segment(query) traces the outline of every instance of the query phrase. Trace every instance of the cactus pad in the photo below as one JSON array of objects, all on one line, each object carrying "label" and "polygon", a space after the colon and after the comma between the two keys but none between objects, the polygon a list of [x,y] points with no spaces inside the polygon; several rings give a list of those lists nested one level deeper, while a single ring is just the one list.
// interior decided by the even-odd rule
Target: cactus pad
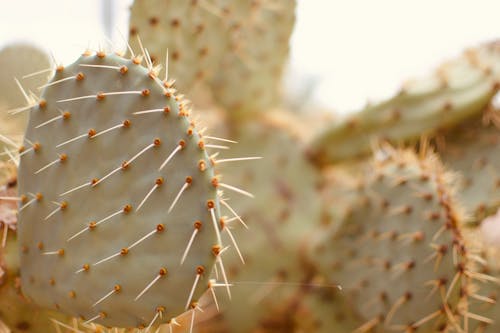
[{"label": "cactus pad", "polygon": [[57,70],[54,77],[45,88],[40,101],[30,112],[29,124],[22,149],[19,173],[19,192],[21,196],[19,238],[21,253],[21,274],[23,292],[38,304],[82,318],[84,322],[120,327],[145,327],[167,322],[187,310],[196,308],[198,298],[208,287],[208,278],[220,251],[219,201],[213,169],[206,151],[209,147],[189,119],[185,104],[175,91],[164,86],[152,69],[141,66],[137,58],[128,60],[116,55],[99,52],[93,54],[86,53],[73,64]]},{"label": "cactus pad", "polygon": [[411,332],[415,330],[429,332],[441,332],[447,328],[460,330],[464,323],[463,317],[466,312],[466,291],[470,285],[468,276],[469,264],[467,243],[461,232],[462,217],[453,199],[449,176],[433,155],[420,159],[411,152],[398,152],[386,147],[376,153],[377,159],[363,189],[364,199],[332,234],[325,236],[311,248],[311,259],[329,280],[342,286],[355,306],[356,312],[367,321],[356,332],[385,332],[391,330]]},{"label": "cactus pad", "polygon": [[491,124],[487,126],[482,124],[480,119],[473,122],[469,122],[455,129],[445,137],[445,143],[439,151],[445,164],[462,175],[461,184],[461,189],[458,193],[458,197],[460,201],[466,208],[471,218],[471,222],[479,222],[485,217],[496,210],[500,205],[500,130],[495,126]]},{"label": "cactus pad", "polygon": [[323,164],[365,155],[370,152],[371,143],[376,139],[389,140],[396,143],[417,139],[423,134],[431,134],[440,129],[447,128],[457,125],[465,119],[480,114],[500,87],[500,43],[496,42],[469,50],[460,57],[441,66],[434,75],[405,85],[400,93],[385,101],[372,105],[333,125],[315,138],[312,144],[311,154],[318,163]]},{"label": "cactus pad", "polygon": [[[228,250],[224,257],[230,281],[234,284],[231,290],[232,296],[230,302],[221,291],[218,294],[223,320],[231,333],[269,330],[273,328],[273,320],[280,322],[280,317],[301,290],[302,284],[308,281],[309,270],[300,260],[301,244],[305,234],[319,224],[320,216],[320,206],[319,193],[316,189],[319,175],[309,162],[304,153],[301,140],[290,128],[271,116],[266,114],[261,119],[244,124],[234,130],[238,133],[231,137],[239,142],[231,150],[220,157],[220,166],[217,161],[218,170],[227,170],[221,180],[242,185],[256,196],[254,200],[248,201],[229,202],[234,209],[248,226],[248,231],[231,215],[227,216],[227,229],[222,233],[227,244],[231,240],[228,231],[238,240],[237,244],[245,261],[243,266],[235,247]],[[262,160],[222,163],[222,159],[237,157],[256,156],[262,156]],[[293,123],[295,119],[289,116],[285,124]]]},{"label": "cactus pad", "polygon": [[129,44],[136,50],[139,45],[138,34],[153,60],[162,60],[167,54],[168,49],[170,62],[173,66],[169,73],[181,90],[189,92],[197,83],[209,88],[217,102],[233,114],[240,112],[261,112],[278,103],[280,92],[281,77],[289,50],[289,39],[293,29],[295,18],[295,0],[261,1],[238,0],[234,1],[221,0],[211,1],[183,1],[135,0],[131,10]]}]

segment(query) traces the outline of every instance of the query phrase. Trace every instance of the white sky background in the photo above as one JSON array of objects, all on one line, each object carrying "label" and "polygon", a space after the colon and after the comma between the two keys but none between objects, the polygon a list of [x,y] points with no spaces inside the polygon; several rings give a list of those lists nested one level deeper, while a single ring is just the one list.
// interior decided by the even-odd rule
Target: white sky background
[{"label": "white sky background", "polygon": [[[305,104],[316,103],[324,107],[344,113],[363,105],[367,99],[376,100],[394,92],[405,79],[425,74],[442,60],[457,54],[464,48],[485,41],[500,37],[500,1],[494,0],[298,0],[297,23],[292,42],[291,71],[289,87],[292,96],[310,95]],[[57,0],[1,1],[0,17],[0,46],[15,40],[31,41],[53,52],[64,64],[73,61],[89,44],[95,47],[106,33],[103,21],[105,16],[104,4],[109,3],[113,12],[111,26],[119,28],[113,30],[112,37],[115,42],[123,43],[117,30],[127,33],[128,7],[130,0],[87,0],[81,1]]]}]

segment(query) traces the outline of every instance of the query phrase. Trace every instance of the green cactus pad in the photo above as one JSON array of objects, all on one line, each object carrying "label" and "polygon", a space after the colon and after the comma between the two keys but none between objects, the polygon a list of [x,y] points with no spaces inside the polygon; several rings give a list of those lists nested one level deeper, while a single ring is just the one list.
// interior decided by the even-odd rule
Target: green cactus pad
[{"label": "green cactus pad", "polygon": [[[7,46],[0,50],[0,68],[2,68],[2,72],[0,76],[0,133],[8,138],[17,144],[20,144],[28,121],[27,112],[22,112],[16,113],[16,109],[24,106],[27,101],[20,88],[16,83],[15,78],[19,81],[23,88],[26,94],[37,93],[37,88],[48,82],[49,77],[49,73],[52,63],[48,55],[42,50],[33,45],[19,43],[15,43]],[[26,77],[24,76],[36,73],[36,75]],[[0,149],[4,150],[2,141]],[[8,146],[7,148],[11,149],[14,147]]]},{"label": "green cactus pad", "polygon": [[220,62],[220,68],[215,74],[211,84],[213,94],[216,101],[232,113],[245,112],[263,113],[271,107],[278,105],[281,97],[282,74],[288,58],[289,48],[289,41],[295,22],[295,0],[262,1],[227,1],[220,1],[226,5],[221,7],[221,13],[228,12],[223,21],[226,26],[225,30],[229,32],[227,37],[229,50],[223,53]]},{"label": "green cactus pad", "polygon": [[[320,176],[304,155],[302,143],[298,136],[288,126],[283,126],[284,122],[267,115],[256,121],[252,121],[238,127],[233,137],[238,143],[231,150],[218,157],[219,162],[215,162],[219,170],[231,170],[231,174],[224,175],[220,180],[240,184],[256,196],[250,201],[227,202],[248,226],[248,230],[232,215],[227,215],[226,220],[231,219],[223,233],[225,243],[230,242],[229,230],[237,240],[237,244],[245,262],[243,266],[234,245],[225,255],[225,263],[232,286],[232,296],[230,301],[220,287],[216,292],[225,325],[230,333],[270,330],[272,313],[277,317],[288,306],[308,281],[310,272],[301,261],[302,242],[305,234],[320,223],[320,206],[319,193],[316,188]],[[260,155],[262,160],[230,162],[224,164],[222,160],[237,157],[250,157]],[[297,120],[288,116],[286,124],[292,123]],[[210,327],[213,323],[208,322],[201,327]],[[279,322],[281,318],[273,318]],[[213,331],[217,331],[219,324]]]},{"label": "green cactus pad", "polygon": [[364,198],[352,211],[340,227],[335,226],[331,234],[326,233],[314,240],[309,253],[312,262],[329,280],[342,286],[348,298],[354,303],[355,312],[366,321],[356,332],[410,331],[439,332],[448,328],[460,330],[463,325],[464,307],[467,297],[462,293],[470,284],[467,274],[469,268],[468,247],[461,231],[462,217],[453,199],[449,175],[445,172],[437,159],[432,155],[421,159],[409,151],[398,152],[388,146],[376,151],[376,159],[363,188]]},{"label": "green cactus pad", "polygon": [[[65,316],[52,311],[47,311],[39,307],[31,302],[22,294],[19,273],[19,258],[17,236],[17,203],[15,200],[17,194],[16,181],[16,170],[11,163],[0,163],[0,238],[0,332],[23,333],[56,332],[52,319],[59,320],[68,320]],[[2,322],[5,327],[2,327]]]},{"label": "green cactus pad", "polygon": [[461,174],[460,189],[457,196],[467,210],[471,222],[478,223],[485,217],[496,210],[500,205],[500,130],[492,124],[488,125],[481,124],[483,120],[479,119],[459,127],[444,136],[445,142],[439,151],[445,165]]},{"label": "green cactus pad", "polygon": [[281,77],[289,50],[289,39],[293,29],[295,18],[295,0],[263,1],[249,1],[245,0],[229,1],[225,0],[207,1],[183,1],[135,0],[131,10],[129,42],[133,49],[139,49],[138,35],[153,60],[163,60],[167,54],[167,48],[172,67],[169,71],[169,76],[176,79],[177,85],[181,90],[189,92],[196,84],[209,87],[216,101],[233,115],[243,112],[261,112],[278,103],[280,94]]},{"label": "green cactus pad", "polygon": [[431,134],[440,129],[451,127],[474,115],[480,114],[500,87],[500,42],[488,44],[468,51],[460,57],[441,66],[433,76],[410,83],[403,87],[400,93],[385,101],[367,107],[344,120],[334,124],[316,137],[311,144],[311,155],[320,164],[324,164],[352,158],[369,153],[372,142],[381,139],[399,143],[419,138],[422,134]]},{"label": "green cactus pad", "polygon": [[206,79],[213,75],[215,62],[224,48],[219,42],[220,37],[214,30],[220,19],[203,6],[201,1],[172,1],[150,0],[137,0],[132,4],[130,18],[130,32],[129,43],[134,50],[140,50],[141,44],[145,47],[154,63],[161,63],[166,59],[168,49],[169,66],[168,71],[169,77],[176,80],[176,85],[180,90],[192,95],[192,89],[197,85],[206,85]]},{"label": "green cactus pad", "polygon": [[21,251],[21,272],[23,292],[38,304],[81,318],[85,322],[120,327],[140,327],[165,323],[187,310],[195,308],[199,297],[207,288],[209,275],[223,245],[220,241],[219,202],[213,169],[206,151],[210,146],[198,133],[188,116],[188,111],[182,99],[171,88],[165,88],[152,69],[143,68],[136,59],[128,60],[116,55],[99,52],[94,55],[86,53],[70,66],[59,68],[43,93],[39,105],[32,109],[22,151],[19,172],[19,192],[22,197],[19,218],[19,239]]},{"label": "green cactus pad", "polygon": [[492,333],[500,331],[500,305],[499,301],[500,293],[500,248],[499,244],[500,236],[500,214],[498,213],[489,217],[483,221],[479,227],[471,230],[472,238],[477,242],[482,260],[479,260],[480,271],[483,275],[482,280],[478,283],[475,292],[475,297],[470,303],[470,313],[475,317],[479,317],[480,320],[472,321],[469,332],[478,333]]}]

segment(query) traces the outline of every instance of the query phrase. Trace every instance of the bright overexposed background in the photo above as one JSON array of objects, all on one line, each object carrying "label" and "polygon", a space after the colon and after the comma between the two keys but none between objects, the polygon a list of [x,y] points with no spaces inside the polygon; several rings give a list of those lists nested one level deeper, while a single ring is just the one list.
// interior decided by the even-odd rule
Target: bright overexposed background
[{"label": "bright overexposed background", "polygon": [[[463,48],[500,37],[500,26],[498,18],[500,11],[500,1],[496,0],[375,0],[298,0],[297,23],[293,38],[287,89],[294,105],[299,108],[312,105],[345,113],[362,106],[368,100],[377,100],[394,92],[405,79],[425,74],[443,60],[459,53]],[[82,1],[60,0],[21,0],[17,1],[2,1],[2,10],[0,14],[0,47],[7,43],[20,40],[32,42],[52,52],[59,62],[70,63],[88,46],[97,48],[99,42],[106,44],[106,37],[116,45],[124,45],[123,35],[127,38],[128,9],[132,0],[88,0]]]}]

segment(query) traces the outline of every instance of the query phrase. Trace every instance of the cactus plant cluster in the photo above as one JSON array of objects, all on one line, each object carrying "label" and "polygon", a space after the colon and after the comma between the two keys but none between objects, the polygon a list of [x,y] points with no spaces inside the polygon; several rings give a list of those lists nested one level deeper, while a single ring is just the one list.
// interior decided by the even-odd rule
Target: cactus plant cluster
[{"label": "cactus plant cluster", "polygon": [[[45,65],[34,64],[33,75],[21,80],[28,106],[11,105],[2,91],[1,99],[19,120],[2,138],[5,159],[0,200],[0,332],[49,332],[272,333],[276,332],[349,333],[421,332],[494,333],[499,328],[498,218],[500,178],[498,169],[499,117],[493,100],[500,87],[500,44],[494,42],[475,47],[440,67],[433,75],[405,84],[397,95],[316,130],[317,121],[279,108],[281,76],[286,60],[295,14],[295,0],[226,1],[222,0],[136,0],[131,8],[128,56],[101,51],[85,53],[71,65],[55,67],[47,83]],[[200,122],[214,129],[209,136]],[[35,87],[28,85],[36,78],[43,81]],[[32,93],[40,86],[41,96]]]}]

